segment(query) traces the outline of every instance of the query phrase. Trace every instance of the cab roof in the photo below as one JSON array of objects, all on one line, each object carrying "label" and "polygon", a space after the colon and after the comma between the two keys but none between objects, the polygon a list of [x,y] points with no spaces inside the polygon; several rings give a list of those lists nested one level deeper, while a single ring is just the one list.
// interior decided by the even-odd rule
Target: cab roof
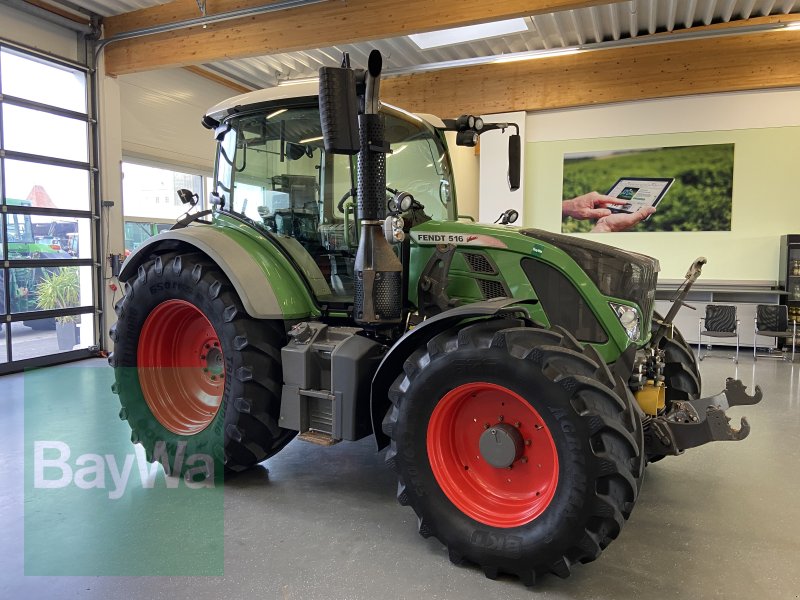
[{"label": "cab roof", "polygon": [[[205,116],[221,123],[229,115],[243,111],[261,104],[265,104],[288,99],[317,97],[319,88],[318,80],[294,84],[284,85],[250,92],[229,98],[218,103],[206,111]],[[416,118],[424,120],[432,126],[441,129],[445,125],[440,118],[430,114],[415,114],[382,102],[383,105]]]},{"label": "cab roof", "polygon": [[258,104],[291,98],[318,96],[319,85],[316,80],[299,84],[279,86],[245,93],[223,100],[206,111],[206,116],[220,122],[232,113],[240,112],[247,107]]}]

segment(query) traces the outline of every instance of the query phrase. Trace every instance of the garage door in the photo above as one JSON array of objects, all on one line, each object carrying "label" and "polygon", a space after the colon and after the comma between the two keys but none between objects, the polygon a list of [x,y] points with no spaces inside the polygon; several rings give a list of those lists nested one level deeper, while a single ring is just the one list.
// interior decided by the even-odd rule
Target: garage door
[{"label": "garage door", "polygon": [[90,356],[96,348],[97,332],[97,213],[94,127],[90,112],[90,74],[84,66],[0,41],[0,188],[2,195],[0,268],[0,373]]}]

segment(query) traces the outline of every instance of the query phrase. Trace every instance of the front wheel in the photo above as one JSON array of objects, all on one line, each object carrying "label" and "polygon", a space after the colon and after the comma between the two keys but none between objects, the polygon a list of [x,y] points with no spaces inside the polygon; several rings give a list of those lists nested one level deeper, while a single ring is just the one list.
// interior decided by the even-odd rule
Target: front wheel
[{"label": "front wheel", "polygon": [[[667,401],[678,400],[690,400],[699,398],[701,391],[701,378],[695,354],[677,327],[671,327],[659,342],[659,348],[665,352],[665,368],[664,372]],[[663,318],[658,313],[654,313],[652,331],[657,331]]]},{"label": "front wheel", "polygon": [[530,586],[537,576],[550,572],[566,578],[573,564],[591,562],[619,534],[636,501],[644,467],[641,424],[628,399],[617,396],[610,372],[591,350],[582,348],[567,332],[523,327],[515,321],[487,321],[437,336],[410,357],[390,391],[392,405],[384,421],[384,430],[392,440],[386,459],[399,473],[399,503],[411,505],[419,517],[419,532],[424,536],[434,535],[448,547],[451,561],[477,563],[492,579],[500,573],[514,573]]},{"label": "front wheel", "polygon": [[254,320],[247,315],[231,283],[217,266],[201,253],[160,255],[140,266],[136,278],[125,283],[125,295],[116,308],[118,319],[110,333],[116,347],[108,362],[115,368],[114,390],[120,396],[120,417],[130,425],[132,442],[143,444],[148,461],[161,461],[168,473],[185,475],[193,456],[209,457],[216,476],[223,473],[222,464],[228,470],[238,471],[250,467],[276,453],[291,440],[295,432],[278,427],[282,381],[280,349],[285,342],[283,322]]}]

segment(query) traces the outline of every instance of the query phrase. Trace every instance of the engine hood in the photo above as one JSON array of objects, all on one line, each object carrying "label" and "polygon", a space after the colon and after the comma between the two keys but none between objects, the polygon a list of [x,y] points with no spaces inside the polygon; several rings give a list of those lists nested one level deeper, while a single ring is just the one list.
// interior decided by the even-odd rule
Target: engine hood
[{"label": "engine hood", "polygon": [[589,253],[601,257],[613,257],[620,260],[626,260],[649,267],[656,272],[660,272],[660,265],[658,260],[649,256],[624,250],[608,245],[578,237],[554,233],[538,229],[527,228],[517,230],[522,234],[553,245],[561,249],[574,258],[578,255]]},{"label": "engine hood", "polygon": [[627,251],[578,237],[562,235],[535,229],[520,229],[519,233],[556,247],[568,255],[578,264],[603,294],[636,303],[642,310],[644,315],[649,318],[655,299],[655,290],[660,266],[657,259],[637,253]]}]

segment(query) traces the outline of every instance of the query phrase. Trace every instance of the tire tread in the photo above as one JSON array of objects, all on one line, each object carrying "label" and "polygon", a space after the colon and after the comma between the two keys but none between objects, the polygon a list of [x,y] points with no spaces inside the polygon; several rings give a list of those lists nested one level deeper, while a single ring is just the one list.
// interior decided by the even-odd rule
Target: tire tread
[{"label": "tire tread", "polygon": [[[383,430],[391,438],[386,463],[398,473],[398,500],[401,505],[409,505],[420,515],[415,496],[406,486],[398,465],[396,432],[405,393],[414,377],[440,355],[456,351],[466,346],[503,349],[510,355],[536,364],[545,376],[570,392],[576,415],[586,422],[592,436],[602,442],[603,450],[597,453],[590,468],[595,473],[596,487],[594,501],[590,503],[591,512],[581,536],[572,543],[563,554],[547,564],[528,565],[522,568],[491,564],[478,564],[487,577],[494,579],[502,573],[514,574],[527,585],[532,585],[537,576],[549,572],[563,578],[569,576],[572,564],[592,562],[610,542],[617,537],[637,498],[644,470],[640,423],[637,430],[629,405],[631,398],[620,398],[614,390],[616,383],[610,371],[594,350],[583,347],[571,334],[559,328],[543,329],[509,324],[505,321],[491,320],[465,327],[457,332],[446,332],[430,340],[426,347],[413,353],[388,391],[391,405],[383,422]],[[459,563],[473,560],[465,549],[448,546],[450,558],[458,557]],[[437,536],[447,546],[447,541],[436,535],[436,524],[420,520],[420,534]]]},{"label": "tire tread", "polygon": [[[223,432],[223,451],[218,452],[228,471],[241,471],[262,461],[278,452],[294,437],[295,432],[281,428],[277,421],[281,397],[282,377],[280,350],[285,338],[282,322],[264,321],[251,318],[241,307],[241,302],[223,272],[205,255],[197,252],[183,253],[172,252],[153,257],[138,268],[135,278],[123,283],[124,295],[115,308],[119,320],[111,329],[110,334],[117,346],[109,358],[109,364],[118,368],[114,391],[119,395],[122,408],[120,417],[128,422],[138,439],[145,439],[138,431],[149,429],[146,420],[141,423],[132,423],[125,394],[120,394],[120,369],[135,367],[135,348],[122,352],[117,351],[123,340],[120,334],[120,323],[126,318],[127,308],[136,295],[137,290],[164,277],[184,278],[195,287],[204,288],[231,335],[239,364],[232,375],[244,388],[228,403]],[[125,362],[119,357],[124,353],[127,357]],[[149,460],[152,452],[146,449]]]}]

